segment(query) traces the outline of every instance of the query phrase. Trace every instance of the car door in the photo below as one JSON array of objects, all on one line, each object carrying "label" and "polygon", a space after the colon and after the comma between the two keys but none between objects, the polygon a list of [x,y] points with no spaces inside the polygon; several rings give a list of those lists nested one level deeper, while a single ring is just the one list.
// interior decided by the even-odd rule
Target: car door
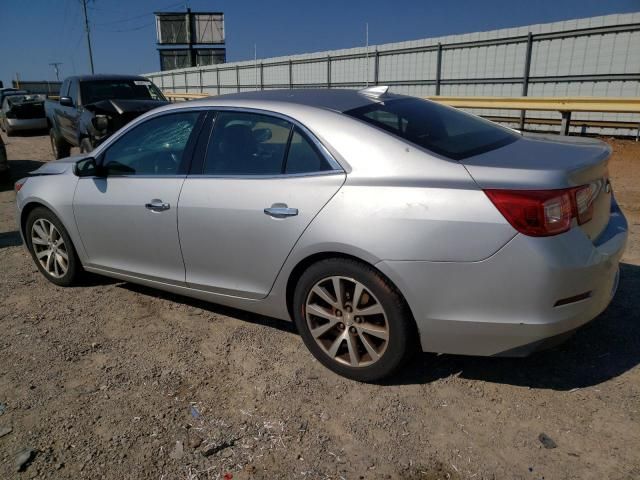
[{"label": "car door", "polygon": [[179,232],[186,272],[186,283],[191,287],[220,294],[259,299],[268,294],[279,271],[296,242],[314,217],[339,189],[344,182],[345,174],[325,150],[304,128],[277,116],[245,111],[225,110],[217,112],[201,167],[194,160],[194,166],[183,187],[178,208]]},{"label": "car door", "polygon": [[182,111],[177,113],[167,112],[146,119],[116,139],[97,159],[100,176],[80,178],[74,195],[74,212],[82,242],[89,258],[88,266],[180,285],[184,284],[185,273],[177,231],[177,207],[179,194],[185,178],[194,140],[203,113],[198,111]]}]

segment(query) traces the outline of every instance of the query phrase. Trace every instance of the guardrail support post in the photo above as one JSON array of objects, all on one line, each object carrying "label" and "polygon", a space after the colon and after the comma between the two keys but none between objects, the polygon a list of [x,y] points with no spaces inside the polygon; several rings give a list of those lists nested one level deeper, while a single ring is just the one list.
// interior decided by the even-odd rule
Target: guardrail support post
[{"label": "guardrail support post", "polygon": [[220,83],[220,81],[219,68],[216,68],[216,76],[217,94],[219,95],[221,94]]},{"label": "guardrail support post", "polygon": [[376,47],[375,53],[374,70],[374,85],[378,85],[379,83],[379,61],[380,55],[379,57],[379,52]]},{"label": "guardrail support post", "polygon": [[199,71],[199,79],[200,89],[200,93],[204,93],[203,90],[203,71],[201,68]]},{"label": "guardrail support post", "polygon": [[561,111],[562,119],[560,129],[560,135],[567,135],[569,134],[569,130],[571,117],[571,112],[569,111]]},{"label": "guardrail support post", "polygon": [[188,79],[187,73],[185,70],[184,75],[185,89],[185,93],[187,93],[189,92]]},{"label": "guardrail support post", "polygon": [[[525,59],[523,76],[522,85],[522,96],[528,96],[528,88],[530,72],[531,61],[532,51],[533,37],[531,32],[528,33],[525,55]],[[520,130],[524,130],[526,117],[526,110],[521,110],[520,117]]]},{"label": "guardrail support post", "polygon": [[259,74],[260,76],[260,90],[264,90],[264,65],[261,61],[260,66]]},{"label": "guardrail support post", "polygon": [[440,94],[441,77],[442,57],[442,44],[438,43],[437,55],[436,76],[435,95],[439,96]]},{"label": "guardrail support post", "polygon": [[237,92],[240,92],[240,82],[239,71],[239,67],[240,66],[236,65],[236,78],[237,88]]},{"label": "guardrail support post", "polygon": [[292,89],[293,87],[293,76],[292,60],[289,60],[289,88]]},{"label": "guardrail support post", "polygon": [[331,88],[331,56],[329,55],[327,55],[327,88]]}]

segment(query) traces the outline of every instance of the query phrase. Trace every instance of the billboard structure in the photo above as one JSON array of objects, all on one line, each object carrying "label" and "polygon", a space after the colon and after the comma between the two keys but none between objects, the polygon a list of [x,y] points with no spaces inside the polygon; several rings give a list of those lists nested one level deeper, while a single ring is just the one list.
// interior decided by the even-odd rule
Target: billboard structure
[{"label": "billboard structure", "polygon": [[185,12],[155,12],[156,20],[157,42],[160,59],[160,66],[162,71],[182,68],[214,65],[224,63],[226,59],[224,16],[223,12],[193,12],[189,9]]}]

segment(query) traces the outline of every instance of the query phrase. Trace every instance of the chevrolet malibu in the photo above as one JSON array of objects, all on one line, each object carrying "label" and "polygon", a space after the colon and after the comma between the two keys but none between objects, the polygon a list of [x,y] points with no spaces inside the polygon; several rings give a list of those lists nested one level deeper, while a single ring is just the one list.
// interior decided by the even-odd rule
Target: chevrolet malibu
[{"label": "chevrolet malibu", "polygon": [[91,153],[46,164],[16,184],[19,228],[37,267],[48,280],[63,287],[74,284],[84,270],[294,322],[306,346],[322,364],[341,375],[361,381],[376,381],[391,374],[416,350],[455,354],[520,356],[556,343],[603,311],[611,301],[618,283],[618,264],[627,240],[627,223],[615,201],[606,169],[611,148],[597,140],[527,136],[437,103],[390,93],[383,86],[362,90],[292,90],[243,93],[160,107],[136,119]]}]

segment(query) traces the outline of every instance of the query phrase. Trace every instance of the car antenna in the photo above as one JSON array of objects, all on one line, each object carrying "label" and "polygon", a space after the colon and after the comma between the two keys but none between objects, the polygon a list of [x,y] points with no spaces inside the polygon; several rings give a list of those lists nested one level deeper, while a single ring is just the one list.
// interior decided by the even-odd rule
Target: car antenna
[{"label": "car antenna", "polygon": [[379,98],[384,96],[388,93],[389,86],[374,86],[365,88],[358,91],[358,93],[375,98]]}]

